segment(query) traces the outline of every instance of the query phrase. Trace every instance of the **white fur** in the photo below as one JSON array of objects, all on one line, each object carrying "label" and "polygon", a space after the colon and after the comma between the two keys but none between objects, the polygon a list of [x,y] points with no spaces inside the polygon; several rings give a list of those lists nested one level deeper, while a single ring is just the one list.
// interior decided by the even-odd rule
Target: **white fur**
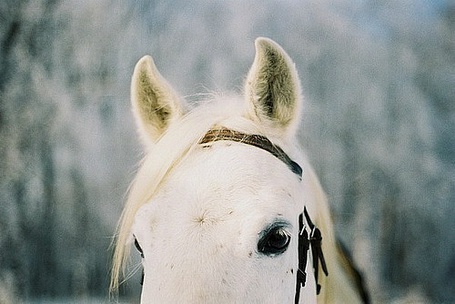
[{"label": "white fur", "polygon": [[296,220],[301,203],[300,181],[287,167],[268,153],[247,145],[227,142],[219,142],[208,148],[198,147],[186,160],[177,167],[152,201],[141,207],[132,230],[144,250],[145,281],[142,295],[143,303],[291,303],[295,289],[295,273],[290,271],[297,268],[296,243],[292,244],[286,253],[277,258],[262,256],[256,250],[259,233],[274,221],[280,219],[290,221],[289,233],[296,235]]},{"label": "white fur", "polygon": [[[297,74],[289,57],[277,44],[268,39],[260,38],[256,42],[256,58],[248,77],[245,89],[246,102],[239,98],[220,98],[183,114],[174,92],[158,73],[151,60],[147,57],[139,62],[135,70],[132,99],[141,134],[147,136],[148,153],[132,185],[120,224],[114,260],[112,288],[117,287],[118,276],[128,254],[132,236],[136,237],[144,253],[143,264],[145,275],[141,303],[294,303],[297,265],[297,242],[298,216],[306,205],[312,217],[323,232],[323,244],[330,274],[328,279],[322,277],[322,294],[316,299],[320,303],[354,303],[358,300],[350,282],[338,262],[327,203],[316,177],[300,149],[295,143],[295,135],[300,117],[301,100]],[[281,161],[267,151],[241,143],[222,141],[202,146],[197,143],[212,126],[222,126],[248,134],[262,134],[281,147],[291,158],[302,166],[306,172],[302,181]],[[291,242],[285,253],[273,257],[263,255],[257,251],[257,243],[262,232],[276,221],[288,223],[286,228],[291,237]],[[301,303],[316,303],[314,276],[311,267],[307,267],[307,284],[301,294]],[[167,108],[166,115],[154,115],[152,110],[158,106]],[[147,76],[151,83],[138,82],[137,72]],[[154,88],[159,92],[151,92],[152,98],[134,92],[148,92]]]}]

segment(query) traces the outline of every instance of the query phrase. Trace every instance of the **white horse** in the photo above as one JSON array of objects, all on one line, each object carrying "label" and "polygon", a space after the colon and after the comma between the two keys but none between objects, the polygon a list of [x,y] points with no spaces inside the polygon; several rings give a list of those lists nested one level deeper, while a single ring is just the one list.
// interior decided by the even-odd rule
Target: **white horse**
[{"label": "white horse", "polygon": [[[132,81],[132,103],[140,134],[147,149],[147,154],[130,189],[129,196],[120,222],[114,255],[111,288],[115,291],[133,241],[141,253],[144,272],[141,303],[355,303],[365,301],[357,281],[356,272],[336,244],[327,202],[317,178],[296,141],[296,134],[299,124],[302,101],[298,76],[292,61],[280,46],[267,38],[258,38],[255,43],[256,56],[246,80],[244,97],[220,97],[190,110],[160,74],[149,56],[143,57],[136,65]],[[323,234],[322,248],[325,258],[320,253],[320,240],[313,234],[319,231]],[[325,263],[330,274],[325,275]],[[322,291],[317,295],[318,283]]]}]

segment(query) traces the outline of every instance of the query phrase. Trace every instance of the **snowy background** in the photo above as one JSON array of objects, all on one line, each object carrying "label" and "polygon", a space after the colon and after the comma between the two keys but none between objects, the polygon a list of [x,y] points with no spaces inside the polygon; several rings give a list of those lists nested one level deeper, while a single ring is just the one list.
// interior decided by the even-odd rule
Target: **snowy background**
[{"label": "snowy background", "polygon": [[[335,218],[338,235],[349,248],[364,275],[375,302],[395,302],[454,303],[455,298],[455,3],[450,0],[275,0],[234,1],[211,0],[192,1],[102,0],[1,0],[0,5],[0,303],[34,302],[44,299],[71,299],[76,303],[86,303],[90,299],[107,302],[110,244],[126,191],[142,152],[136,136],[129,104],[129,82],[135,62],[144,54],[152,54],[160,70],[181,94],[193,100],[199,92],[240,90],[254,56],[254,38],[266,35],[281,44],[295,61],[301,78],[306,102],[301,138],[328,194]],[[137,302],[139,287],[137,275],[121,290],[125,298]]]}]

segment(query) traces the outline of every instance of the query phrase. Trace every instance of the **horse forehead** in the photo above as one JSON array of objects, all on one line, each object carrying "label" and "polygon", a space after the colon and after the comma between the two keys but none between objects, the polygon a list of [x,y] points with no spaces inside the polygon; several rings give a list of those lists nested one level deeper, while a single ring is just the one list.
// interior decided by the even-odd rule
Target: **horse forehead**
[{"label": "horse forehead", "polygon": [[283,201],[292,202],[299,195],[298,178],[278,159],[266,151],[244,144],[225,141],[214,143],[211,147],[201,148],[184,162],[180,168],[176,168],[175,174],[170,178],[165,191],[168,194],[172,192],[174,197],[182,196],[186,203],[217,208],[230,207],[242,205],[254,207],[254,202],[259,203],[255,208],[265,208],[270,210],[287,208]]},{"label": "horse forehead", "polygon": [[243,187],[252,189],[257,188],[279,188],[292,190],[295,186],[294,182],[298,180],[294,174],[287,167],[287,166],[270,153],[262,149],[245,144],[227,141],[214,142],[210,146],[204,147],[199,147],[197,153],[193,153],[187,160],[183,162],[181,167],[176,170],[175,179],[181,182],[187,181],[196,189],[228,190],[238,189]]},{"label": "horse forehead", "polygon": [[282,162],[266,151],[240,143],[218,142],[207,148],[200,147],[179,165],[169,177],[158,192],[156,197],[146,207],[149,211],[142,214],[141,218],[153,217],[145,221],[147,225],[164,222],[168,225],[173,222],[173,229],[186,228],[204,229],[219,223],[225,223],[221,226],[242,226],[243,221],[249,223],[252,229],[260,229],[269,222],[277,218],[289,218],[294,217],[295,209],[300,199],[299,179]]}]

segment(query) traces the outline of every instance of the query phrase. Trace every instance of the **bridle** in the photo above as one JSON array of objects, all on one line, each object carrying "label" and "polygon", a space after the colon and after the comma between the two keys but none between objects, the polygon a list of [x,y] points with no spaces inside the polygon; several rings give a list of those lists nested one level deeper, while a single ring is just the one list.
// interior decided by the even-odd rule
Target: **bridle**
[{"label": "bridle", "polygon": [[[320,294],[321,286],[318,282],[319,260],[323,271],[327,277],[328,272],[324,257],[322,250],[322,238],[321,231],[313,224],[305,206],[303,211],[299,216],[298,256],[299,261],[298,265],[296,283],[295,304],[298,304],[300,296],[300,289],[305,286],[306,280],[306,272],[305,272],[308,256],[308,251],[311,247],[311,252],[313,259],[313,268],[317,290],[317,294]],[[202,145],[221,140],[232,141],[242,143],[256,147],[266,151],[270,153],[286,164],[290,170],[294,173],[302,180],[303,168],[294,161],[279,147],[275,145],[265,136],[254,134],[246,134],[223,127],[210,129],[198,143]],[[307,228],[304,222],[304,216],[310,232],[308,234]]]},{"label": "bridle", "polygon": [[[319,261],[321,262],[322,270],[327,277],[328,272],[322,249],[322,235],[320,231],[313,223],[307,211],[306,207],[304,207],[304,212],[299,215],[299,231],[298,248],[299,264],[297,272],[295,304],[299,304],[300,288],[304,287],[306,282],[306,272],[305,272],[308,254],[307,253],[310,248],[313,259],[313,268],[316,284],[317,292],[318,296],[322,286],[318,283]],[[305,216],[306,221],[310,230],[310,235],[307,231],[302,217]]]},{"label": "bridle", "polygon": [[243,143],[245,144],[254,146],[264,150],[270,153],[285,163],[289,168],[293,172],[298,175],[300,179],[302,179],[303,169],[295,162],[279,147],[273,144],[269,139],[264,136],[260,135],[254,135],[246,134],[236,131],[221,127],[222,128],[213,129],[209,130],[205,135],[199,142],[199,144],[205,144],[216,141],[222,140],[226,140]]}]

